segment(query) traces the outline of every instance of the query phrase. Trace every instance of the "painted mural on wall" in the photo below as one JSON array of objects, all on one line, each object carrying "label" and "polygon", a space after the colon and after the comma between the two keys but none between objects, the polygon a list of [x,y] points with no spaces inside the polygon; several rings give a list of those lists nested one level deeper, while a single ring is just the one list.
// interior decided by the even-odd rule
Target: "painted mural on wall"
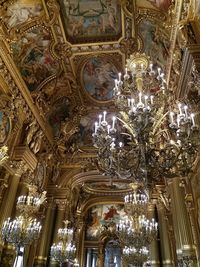
[{"label": "painted mural on wall", "polygon": [[162,11],[167,12],[169,8],[169,7],[171,4],[171,0],[146,0],[149,2],[157,8],[161,10]]},{"label": "painted mural on wall", "polygon": [[4,112],[0,111],[0,144],[3,144],[6,140],[10,131],[10,122],[8,117]]},{"label": "painted mural on wall", "polygon": [[27,86],[30,91],[34,91],[37,87],[49,77],[57,73],[59,69],[58,61],[54,60],[50,53],[49,48],[51,40],[50,33],[45,28],[41,27],[37,27],[27,32],[22,36],[20,40],[12,45],[14,61],[19,69],[22,76]]},{"label": "painted mural on wall", "polygon": [[70,109],[70,102],[68,98],[64,96],[60,98],[52,105],[51,111],[48,115],[48,119],[49,123],[52,128],[54,136],[57,137],[59,136],[60,131],[62,122],[67,121],[69,117]]},{"label": "painted mural on wall", "polygon": [[114,205],[109,204],[101,205],[94,206],[89,210],[88,215],[87,224],[88,226],[86,232],[86,239],[89,240],[94,240],[98,238],[98,236],[99,230],[102,225],[106,225],[111,222],[118,223],[126,217],[126,213],[124,210],[124,206],[119,204],[120,205],[112,204]]},{"label": "painted mural on wall", "polygon": [[24,23],[28,22],[33,19],[42,15],[43,13],[43,8],[42,1],[40,0],[17,0],[19,1],[14,1],[14,3],[8,6],[8,7],[5,14],[5,22],[9,29],[20,25]]},{"label": "painted mural on wall", "polygon": [[66,0],[62,1],[60,0],[60,3],[63,8],[60,9],[62,13],[67,35],[71,40],[76,42],[80,41],[84,38],[85,41],[90,41],[94,37],[96,41],[99,36],[99,38],[111,36],[111,37],[118,36],[121,31],[121,12],[119,2],[118,0]]},{"label": "painted mural on wall", "polygon": [[143,40],[144,48],[144,52],[151,58],[153,62],[164,68],[165,65],[166,67],[167,60],[169,56],[169,40],[168,36],[165,35],[153,22],[149,20],[145,20],[140,23],[139,28],[140,34]]},{"label": "painted mural on wall", "polygon": [[86,183],[88,184],[86,185],[92,189],[96,190],[100,190],[104,192],[107,191],[112,191],[112,190],[114,191],[119,190],[117,191],[123,190],[130,189],[130,187],[128,183],[127,184],[123,182],[119,183],[121,182],[113,182],[112,184],[108,181],[104,181],[106,182],[96,182]]},{"label": "painted mural on wall", "polygon": [[104,57],[93,57],[95,58],[90,58],[85,64],[83,68],[82,75],[82,79],[84,88],[89,95],[95,100],[100,101],[107,101],[112,99],[113,95],[114,81],[117,77],[117,73],[118,73],[117,69],[115,66],[108,58]]}]

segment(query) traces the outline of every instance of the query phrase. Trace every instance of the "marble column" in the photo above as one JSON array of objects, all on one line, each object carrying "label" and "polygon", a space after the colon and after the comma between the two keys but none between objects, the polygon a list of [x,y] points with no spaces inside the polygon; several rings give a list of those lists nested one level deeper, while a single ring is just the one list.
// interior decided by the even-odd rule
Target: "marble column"
[{"label": "marble column", "polygon": [[[151,267],[160,267],[159,252],[158,242],[157,238],[151,242],[150,247],[150,257]],[[148,218],[150,219],[155,218],[155,204],[150,204],[148,208]]]},{"label": "marble column", "polygon": [[98,262],[97,260],[98,265],[96,266],[100,267],[103,267],[104,265],[104,242],[102,241],[100,241],[99,245],[98,258]]},{"label": "marble column", "polygon": [[193,193],[190,179],[188,178],[186,178],[183,184],[184,186],[186,197],[185,196],[185,201],[186,205],[190,220],[192,231],[194,241],[195,249],[196,247],[196,252],[198,267],[200,267],[200,230],[198,224],[198,220],[195,211],[195,206]]},{"label": "marble column", "polygon": [[[16,205],[16,196],[18,188],[19,182],[20,182],[20,178],[24,170],[24,164],[20,162],[18,162],[16,170],[15,169],[15,174],[10,176],[8,183],[8,187],[3,197],[0,209],[0,215],[1,213],[0,220],[0,227],[1,227],[4,221],[9,217],[11,217],[13,210],[13,209]],[[1,256],[0,261],[0,267],[2,263],[2,267],[5,261],[6,262],[9,257],[11,262],[12,258],[12,256],[14,260],[15,251],[9,249],[7,250],[3,249],[3,244],[0,244],[0,252]]]},{"label": "marble column", "polygon": [[85,221],[82,215],[82,211],[80,210],[79,209],[76,213],[76,217],[77,225],[75,236],[75,241],[77,250],[76,255],[80,264],[80,266],[83,266],[84,264],[84,254],[83,256],[84,250],[84,243],[86,227]]},{"label": "marble column", "polygon": [[58,229],[60,228],[64,228],[65,226],[64,222],[65,218],[65,216],[66,206],[68,202],[65,200],[56,200],[57,209],[56,214],[56,218],[54,227],[53,242],[54,243],[58,241],[57,237]]},{"label": "marble column", "polygon": [[[64,222],[65,218],[65,214],[66,206],[68,202],[65,200],[56,199],[55,201],[57,208],[56,212],[56,216],[55,223],[53,229],[53,237],[52,244],[58,242],[58,230],[59,228],[63,228],[65,227]],[[50,260],[50,266],[53,267],[58,266],[60,265],[56,262],[52,260]]]},{"label": "marble column", "polygon": [[40,238],[38,242],[36,254],[34,262],[34,267],[42,267],[46,266],[47,259],[49,252],[49,251],[51,244],[51,238],[53,230],[54,223],[55,211],[56,206],[53,200],[48,200],[47,208],[44,222],[42,226],[42,229]]},{"label": "marble column", "polygon": [[162,265],[164,267],[174,267],[174,264],[172,254],[172,250],[169,237],[169,231],[167,223],[166,213],[166,209],[162,203],[161,202],[157,204],[158,216],[159,227],[160,241],[161,247]]},{"label": "marble column", "polygon": [[[2,177],[1,175],[0,184],[0,206],[1,206],[6,190],[8,187],[8,183],[10,175],[9,173],[3,173]],[[0,171],[2,171],[1,168]]]},{"label": "marble column", "polygon": [[[176,241],[176,248],[177,252],[178,262],[180,262],[180,267],[182,263],[183,265],[183,260],[187,261],[191,258],[195,257],[195,252],[194,241],[192,235],[192,231],[190,221],[185,202],[185,195],[184,188],[180,186],[182,181],[178,178],[174,178],[170,183],[169,181],[169,186],[171,199],[171,203],[173,220],[174,229]],[[191,263],[190,266],[196,266],[196,263]]]}]

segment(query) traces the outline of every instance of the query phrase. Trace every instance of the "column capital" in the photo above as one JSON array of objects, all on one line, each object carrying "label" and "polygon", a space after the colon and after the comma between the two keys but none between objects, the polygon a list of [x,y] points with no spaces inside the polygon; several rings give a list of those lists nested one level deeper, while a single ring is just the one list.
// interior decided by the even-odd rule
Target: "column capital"
[{"label": "column capital", "polygon": [[28,166],[27,166],[26,162],[25,162],[21,160],[19,161],[13,161],[12,160],[11,167],[14,171],[15,172],[14,175],[17,176],[21,177],[23,173],[27,171],[28,170]]},{"label": "column capital", "polygon": [[66,199],[56,199],[54,200],[59,210],[65,210],[67,205],[69,204],[69,201]]}]

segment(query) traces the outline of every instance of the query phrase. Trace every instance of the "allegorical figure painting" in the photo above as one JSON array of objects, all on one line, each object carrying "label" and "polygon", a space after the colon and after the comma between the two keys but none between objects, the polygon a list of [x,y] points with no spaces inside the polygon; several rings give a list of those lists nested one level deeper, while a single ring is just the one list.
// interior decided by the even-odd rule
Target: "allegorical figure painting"
[{"label": "allegorical figure painting", "polygon": [[43,9],[42,1],[40,0],[17,0],[19,1],[15,1],[10,5],[9,5],[6,11],[5,18],[5,22],[9,29],[17,26],[19,26],[24,23],[28,22],[33,19],[42,15]]},{"label": "allegorical figure painting", "polygon": [[112,99],[113,95],[114,81],[117,77],[117,73],[118,73],[117,69],[113,63],[108,59],[104,57],[93,57],[95,58],[90,58],[85,64],[83,69],[82,76],[83,84],[84,88],[90,96],[94,99],[98,101],[107,101]]},{"label": "allegorical figure painting", "polygon": [[156,7],[162,11],[167,12],[169,8],[169,7],[171,4],[171,0],[146,0]]},{"label": "allegorical figure painting", "polygon": [[166,66],[167,60],[169,56],[169,38],[157,27],[152,21],[148,20],[144,20],[140,23],[139,28],[140,34],[142,38],[144,46],[144,52],[152,59],[155,64],[157,64],[162,67]]},{"label": "allegorical figure painting", "polygon": [[49,49],[51,38],[50,34],[45,28],[41,27],[36,27],[25,33],[21,38],[21,39],[12,45],[14,61],[19,69],[22,76],[27,86],[30,91],[34,91],[37,87],[49,77],[57,73],[59,67],[58,63],[51,55]]},{"label": "allegorical figure painting", "polygon": [[87,0],[89,1],[81,0],[68,0],[62,1],[60,0],[60,4],[64,7],[61,10],[69,39],[73,40],[77,39],[77,41],[83,38],[90,38],[90,42],[92,37],[96,38],[100,37],[109,36],[118,36],[121,31],[121,11],[120,6],[118,0]]},{"label": "allegorical figure painting", "polygon": [[122,205],[109,204],[107,205],[98,205],[91,208],[88,213],[88,225],[86,233],[86,239],[90,240],[97,239],[100,227],[104,225],[105,226],[109,224],[110,222],[119,223],[119,221],[124,219],[126,217],[126,213],[124,210],[124,206]]},{"label": "allegorical figure painting", "polygon": [[10,123],[8,117],[9,116],[7,116],[2,112],[0,110],[0,144],[3,144],[7,138],[10,128]]}]

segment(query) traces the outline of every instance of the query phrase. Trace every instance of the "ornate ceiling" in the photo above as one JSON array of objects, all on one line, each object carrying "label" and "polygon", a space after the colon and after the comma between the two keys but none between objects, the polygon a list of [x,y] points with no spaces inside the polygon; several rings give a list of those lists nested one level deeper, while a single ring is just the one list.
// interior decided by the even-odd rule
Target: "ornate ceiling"
[{"label": "ornate ceiling", "polygon": [[[92,159],[96,156],[92,146],[91,137],[96,116],[101,111],[105,109],[111,113],[115,112],[112,100],[113,95],[112,91],[114,80],[118,72],[123,71],[126,59],[132,53],[137,51],[146,53],[156,64],[164,69],[172,92],[181,95],[187,93],[187,86],[186,73],[190,74],[192,61],[188,62],[191,54],[184,50],[185,44],[197,45],[199,38],[198,28],[199,24],[199,10],[198,1],[144,0],[13,0],[1,0],[0,17],[1,92],[12,97],[13,104],[18,110],[18,120],[24,133],[18,142],[19,146],[26,145],[33,153],[39,162],[45,161],[47,165],[46,172],[51,173],[49,181],[49,191],[56,194],[56,190],[67,187],[70,179],[73,183],[80,184],[87,180],[88,184],[84,190],[92,194],[95,187],[95,180],[98,180],[98,173]],[[106,182],[104,188],[114,192],[117,187],[119,191],[127,190],[127,186],[116,182],[111,189]],[[90,173],[79,177],[83,171]],[[98,193],[102,192],[97,181]],[[185,71],[180,76],[181,68]],[[14,158],[19,156],[15,151]]]}]

